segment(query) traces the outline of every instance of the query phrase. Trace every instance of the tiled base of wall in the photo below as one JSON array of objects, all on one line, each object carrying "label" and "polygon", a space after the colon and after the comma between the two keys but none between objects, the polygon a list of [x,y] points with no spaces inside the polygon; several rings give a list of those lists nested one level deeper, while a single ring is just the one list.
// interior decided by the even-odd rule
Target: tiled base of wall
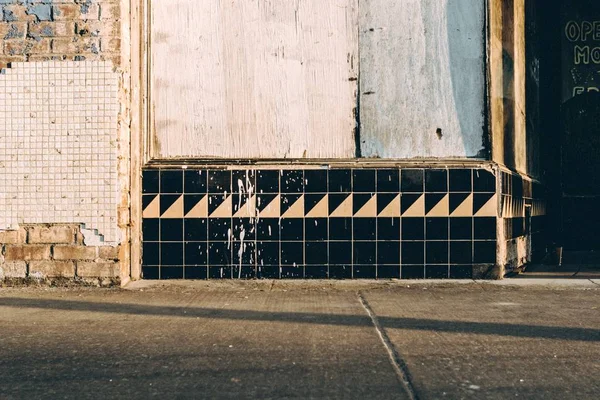
[{"label": "tiled base of wall", "polygon": [[187,168],[183,169],[147,169],[143,173],[143,278],[148,279],[296,278],[407,278],[470,278],[485,265],[494,265],[496,260],[496,227],[498,204],[494,174],[484,169],[316,169],[212,170]]}]

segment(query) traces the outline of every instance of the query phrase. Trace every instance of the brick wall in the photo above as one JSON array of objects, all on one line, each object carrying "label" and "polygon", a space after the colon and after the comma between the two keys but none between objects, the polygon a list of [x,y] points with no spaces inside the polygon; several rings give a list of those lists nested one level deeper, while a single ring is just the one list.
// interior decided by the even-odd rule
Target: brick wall
[{"label": "brick wall", "polygon": [[120,39],[120,13],[119,0],[0,0],[0,68],[6,67],[9,63],[19,61],[64,60],[112,60],[115,66],[119,65]]},{"label": "brick wall", "polygon": [[79,226],[68,224],[60,225],[31,225],[21,226],[18,230],[0,231],[0,283],[4,282],[34,280],[52,282],[62,279],[74,280],[89,284],[106,285],[111,285],[119,282],[118,247],[86,245],[86,236]]}]

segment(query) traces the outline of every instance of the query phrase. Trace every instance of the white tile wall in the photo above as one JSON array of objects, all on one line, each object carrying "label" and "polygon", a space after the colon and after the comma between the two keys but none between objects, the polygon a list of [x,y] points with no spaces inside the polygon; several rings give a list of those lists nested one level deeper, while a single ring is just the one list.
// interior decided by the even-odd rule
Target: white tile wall
[{"label": "white tile wall", "polygon": [[118,199],[117,160],[118,74],[114,72],[110,62],[96,61],[52,61],[40,62],[14,63],[0,74],[0,229],[13,227],[23,223],[83,223],[87,229],[96,229],[108,244],[117,242],[117,203]]}]

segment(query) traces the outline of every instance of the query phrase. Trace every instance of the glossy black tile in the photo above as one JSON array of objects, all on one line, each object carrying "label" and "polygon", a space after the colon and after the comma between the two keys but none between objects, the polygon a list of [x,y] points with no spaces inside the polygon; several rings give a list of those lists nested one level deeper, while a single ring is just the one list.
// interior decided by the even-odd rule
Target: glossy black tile
[{"label": "glossy black tile", "polygon": [[353,275],[354,279],[376,279],[377,277],[377,267],[373,265],[354,265],[353,268]]},{"label": "glossy black tile", "polygon": [[328,171],[328,186],[329,192],[344,192],[349,193],[352,189],[352,174],[350,169],[333,169]]},{"label": "glossy black tile", "polygon": [[281,276],[280,271],[280,267],[278,266],[269,266],[265,265],[263,266],[259,265],[257,268],[257,278],[260,279],[279,279]]},{"label": "glossy black tile", "polygon": [[208,242],[185,242],[184,246],[185,250],[184,263],[187,266],[200,266],[207,265],[208,259]]},{"label": "glossy black tile", "polygon": [[518,198],[519,198],[523,197],[524,193],[524,188],[523,179],[518,175],[513,175],[511,176],[512,186],[512,196]]},{"label": "glossy black tile", "polygon": [[352,277],[352,267],[349,265],[330,265],[329,268],[329,278],[332,279],[351,279]]},{"label": "glossy black tile", "polygon": [[256,193],[256,170],[234,170],[230,172],[232,177],[231,176],[232,193],[248,194],[252,194]]},{"label": "glossy black tile", "polygon": [[208,193],[232,193],[232,184],[231,179],[232,175],[230,170],[208,170]]},{"label": "glossy black tile", "polygon": [[159,241],[160,228],[159,227],[160,220],[157,218],[147,218],[142,220],[142,225],[143,241]]},{"label": "glossy black tile", "polygon": [[400,189],[400,171],[397,169],[378,169],[377,172],[377,192],[380,193],[384,192],[393,193],[398,193]]},{"label": "glossy black tile", "polygon": [[309,169],[304,171],[304,191],[307,193],[326,193],[328,188],[327,178],[328,176],[328,171],[324,169],[313,170]]},{"label": "glossy black tile", "polygon": [[206,170],[191,170],[189,169],[184,171],[184,193],[189,194],[203,194],[207,193],[207,178],[208,174]]},{"label": "glossy black tile", "polygon": [[304,264],[304,242],[281,242],[281,265],[296,265],[296,266]]},{"label": "glossy black tile", "polygon": [[384,265],[379,265],[377,268],[377,278],[380,279],[399,279],[400,277],[400,266]]},{"label": "glossy black tile", "polygon": [[230,266],[232,263],[232,242],[208,242],[208,262],[209,266]]},{"label": "glossy black tile", "polygon": [[450,276],[449,274],[450,279],[472,279],[472,272],[473,268],[472,265],[450,265]]},{"label": "glossy black tile", "polygon": [[329,264],[338,264],[343,265],[352,263],[352,241],[341,242],[333,241],[328,242],[329,250],[328,248],[329,256]]},{"label": "glossy black tile", "polygon": [[375,170],[371,169],[353,169],[352,172],[353,188],[353,192],[364,193],[374,193],[376,190],[376,177]]},{"label": "glossy black tile", "polygon": [[148,280],[155,280],[160,279],[160,268],[158,267],[153,267],[143,266],[142,269],[142,278]]},{"label": "glossy black tile", "polygon": [[400,240],[400,236],[401,220],[399,217],[382,217],[377,219],[377,240],[381,241],[383,240],[387,241],[388,240]]},{"label": "glossy black tile", "polygon": [[425,279],[425,267],[422,265],[402,265],[401,270],[401,279]]},{"label": "glossy black tile", "polygon": [[160,192],[159,177],[159,170],[144,170],[142,174],[142,193],[147,194],[157,194]]},{"label": "glossy black tile", "polygon": [[309,265],[305,266],[305,279],[327,279],[328,277],[328,267],[326,266],[320,266]]},{"label": "glossy black tile", "polygon": [[256,220],[248,218],[233,218],[232,221],[233,226],[232,231],[232,240],[237,241],[252,241],[256,239]]},{"label": "glossy black tile", "polygon": [[353,223],[353,239],[359,241],[376,240],[376,234],[377,218],[354,218]]},{"label": "glossy black tile", "polygon": [[328,239],[328,218],[304,218],[305,230],[305,241],[323,241]]},{"label": "glossy black tile", "polygon": [[209,279],[232,279],[233,277],[232,272],[232,268],[229,266],[215,266],[211,265],[208,269],[208,273]]},{"label": "glossy black tile", "polygon": [[205,266],[185,266],[184,269],[184,279],[202,280],[206,280],[208,277],[208,268]]},{"label": "glossy black tile", "polygon": [[450,169],[448,173],[449,175],[449,192],[472,192],[472,169]]},{"label": "glossy black tile", "polygon": [[183,194],[183,170],[160,170],[160,193],[167,194]]},{"label": "glossy black tile", "polygon": [[230,237],[232,226],[232,222],[231,218],[208,218],[208,241],[227,241],[231,239]]},{"label": "glossy black tile", "polygon": [[208,237],[208,218],[189,218],[184,220],[184,239],[187,241],[206,241]]},{"label": "glossy black tile", "polygon": [[353,242],[353,264],[355,265],[359,264],[366,265],[375,265],[376,261],[376,242],[372,241],[368,242]]},{"label": "glossy black tile", "polygon": [[405,217],[401,219],[401,239],[404,241],[421,241],[425,239],[425,218],[417,217]]},{"label": "glossy black tile", "polygon": [[304,239],[304,219],[300,218],[290,218],[286,219],[281,219],[280,226],[280,234],[281,240],[290,241],[300,241]]},{"label": "glossy black tile", "polygon": [[401,261],[403,265],[412,264],[418,264],[423,265],[425,260],[425,254],[424,256],[425,249],[424,242],[420,241],[416,241],[412,242],[401,242]]},{"label": "glossy black tile", "polygon": [[231,244],[233,249],[232,254],[233,265],[240,265],[238,264],[247,265],[256,265],[256,246],[254,242],[235,242]]},{"label": "glossy black tile", "polygon": [[279,182],[281,173],[280,170],[258,170],[256,178],[256,193],[279,193],[279,189],[280,187]]},{"label": "glossy black tile", "polygon": [[305,265],[328,265],[328,243],[323,241],[319,242],[314,242],[307,241],[305,244]]},{"label": "glossy black tile", "polygon": [[296,265],[298,266],[282,266],[281,269],[281,278],[284,279],[303,279],[304,277],[304,267],[300,265]]},{"label": "glossy black tile", "polygon": [[160,266],[183,266],[183,256],[184,246],[183,242],[161,242],[160,247]]},{"label": "glossy black tile", "polygon": [[303,170],[282,170],[280,179],[281,193],[302,193],[304,190],[304,185]]},{"label": "glossy black tile", "polygon": [[474,239],[479,240],[487,240],[485,239],[496,240],[496,218],[492,217],[477,217],[473,219],[474,225]]},{"label": "glossy black tile", "polygon": [[449,222],[450,218],[444,217],[427,217],[425,221],[426,236],[426,240],[447,240],[449,235]]},{"label": "glossy black tile", "polygon": [[444,193],[448,192],[448,170],[442,169],[426,169],[425,172],[425,192],[440,192]]},{"label": "glossy black tile", "polygon": [[424,192],[424,169],[405,169],[401,171],[401,192],[417,192],[421,193]]},{"label": "glossy black tile", "polygon": [[256,240],[273,241],[278,241],[280,237],[280,222],[279,218],[259,218],[256,223]]},{"label": "glossy black tile", "polygon": [[495,192],[496,186],[496,180],[494,175],[489,171],[481,169],[474,169],[473,172],[473,192]]},{"label": "glossy black tile", "polygon": [[160,238],[161,242],[178,242],[183,241],[183,219],[161,219],[160,226]]},{"label": "glossy black tile", "polygon": [[384,241],[382,242],[377,242],[377,265],[400,265],[400,241]]},{"label": "glossy black tile", "polygon": [[448,279],[449,277],[449,267],[445,265],[427,265],[425,268],[425,278],[428,279]]},{"label": "glossy black tile", "polygon": [[232,275],[233,279],[252,279],[256,278],[257,274],[257,268],[253,265],[234,265],[232,268]]},{"label": "glossy black tile", "polygon": [[160,276],[161,274],[160,279],[166,280],[169,279],[183,279],[183,274],[184,270],[183,266],[170,266],[164,267],[165,266],[161,267]]},{"label": "glossy black tile", "polygon": [[352,233],[353,219],[348,217],[346,218],[329,218],[329,240],[352,240]]},{"label": "glossy black tile", "polygon": [[145,266],[156,266],[160,265],[160,244],[157,242],[150,242],[144,241],[142,247],[142,264]]},{"label": "glossy black tile", "polygon": [[476,264],[494,264],[496,261],[496,241],[474,241],[474,255],[473,262]]},{"label": "glossy black tile", "polygon": [[450,264],[471,264],[473,259],[472,252],[472,241],[450,241]]},{"label": "glossy black tile", "polygon": [[264,242],[258,241],[256,247],[257,245],[256,253],[257,261],[257,265],[262,266],[278,266],[280,263],[280,242]]},{"label": "glossy black tile", "polygon": [[452,217],[449,222],[450,224],[450,240],[471,240],[473,237],[473,217]]},{"label": "glossy black tile", "polygon": [[448,255],[449,251],[447,241],[426,241],[426,253],[425,262],[428,264],[447,264],[449,259]]}]

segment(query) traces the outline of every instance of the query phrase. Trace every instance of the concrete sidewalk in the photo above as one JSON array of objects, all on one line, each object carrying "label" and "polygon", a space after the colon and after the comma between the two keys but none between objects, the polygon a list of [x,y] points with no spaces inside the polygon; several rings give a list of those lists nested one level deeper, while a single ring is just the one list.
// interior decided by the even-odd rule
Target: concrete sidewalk
[{"label": "concrete sidewalk", "polygon": [[58,289],[40,288],[0,289],[0,399],[69,398],[338,398],[350,399],[409,398],[431,399],[488,398],[599,398],[600,387],[600,286],[588,280],[580,286],[517,285],[472,282],[466,283],[326,281],[296,282],[277,281],[138,283],[127,289]]}]

